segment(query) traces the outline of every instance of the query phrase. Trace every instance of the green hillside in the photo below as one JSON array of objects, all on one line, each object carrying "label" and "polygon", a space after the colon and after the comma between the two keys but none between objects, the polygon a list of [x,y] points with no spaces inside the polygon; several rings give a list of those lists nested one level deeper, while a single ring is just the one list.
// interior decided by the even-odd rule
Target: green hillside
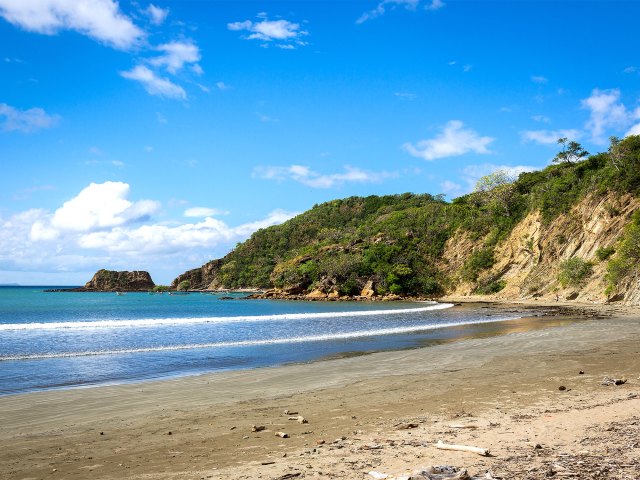
[{"label": "green hillside", "polygon": [[[539,210],[544,223],[566,213],[588,194],[605,195],[610,192],[637,195],[640,191],[640,136],[631,136],[622,141],[613,139],[607,152],[589,156],[573,142],[564,142],[554,164],[540,171],[521,174],[516,180],[502,170],[481,179],[474,192],[448,202],[441,196],[409,193],[387,196],[352,197],[320,204],[281,225],[259,230],[222,259],[178,276],[173,285],[189,279],[192,288],[270,288],[274,287],[300,293],[315,289],[334,290],[343,295],[357,295],[368,280],[372,280],[378,294],[429,295],[445,292],[455,280],[477,282],[476,291],[483,294],[498,291],[503,285],[499,279],[478,280],[479,273],[491,267],[495,261],[494,249],[529,212]],[[470,237],[481,242],[481,248],[474,250],[454,278],[443,269],[441,263],[446,242],[458,230],[467,232]]]}]

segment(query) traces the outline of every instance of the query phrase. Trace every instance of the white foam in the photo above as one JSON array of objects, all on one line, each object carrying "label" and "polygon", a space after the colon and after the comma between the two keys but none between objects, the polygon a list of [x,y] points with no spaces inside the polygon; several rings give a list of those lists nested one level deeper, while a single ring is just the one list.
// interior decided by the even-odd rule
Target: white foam
[{"label": "white foam", "polygon": [[510,317],[508,318],[498,318],[461,322],[449,322],[445,323],[416,325],[408,327],[399,327],[383,329],[358,331],[342,333],[286,338],[208,343],[137,348],[112,350],[54,353],[0,357],[0,361],[48,359],[105,355],[129,354],[198,349],[251,346],[286,344],[292,344],[349,339],[411,333],[433,330],[437,329],[515,320],[522,317]]},{"label": "white foam", "polygon": [[0,331],[25,330],[39,330],[62,329],[103,328],[149,327],[217,323],[227,323],[273,321],[352,317],[403,314],[409,314],[450,308],[454,304],[446,303],[433,303],[425,307],[403,309],[369,310],[337,312],[304,313],[242,316],[216,317],[157,318],[145,319],[110,320],[67,322],[45,322],[17,324],[0,324]]}]

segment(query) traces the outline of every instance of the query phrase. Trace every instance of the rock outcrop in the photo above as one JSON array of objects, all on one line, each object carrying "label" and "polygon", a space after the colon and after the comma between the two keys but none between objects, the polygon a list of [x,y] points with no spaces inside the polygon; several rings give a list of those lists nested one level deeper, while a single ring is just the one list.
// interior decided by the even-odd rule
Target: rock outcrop
[{"label": "rock outcrop", "polygon": [[[633,212],[640,207],[640,200],[630,195],[609,194],[604,196],[593,194],[584,198],[568,212],[545,224],[537,211],[531,212],[515,226],[508,237],[497,245],[494,252],[495,264],[480,275],[479,282],[489,279],[504,281],[504,289],[488,297],[500,299],[515,299],[538,298],[549,300],[560,299],[602,303],[609,300],[605,294],[606,286],[606,261],[599,261],[596,255],[597,249],[615,246]],[[473,251],[483,248],[484,238],[472,240],[468,232],[459,231],[449,239],[446,245],[441,267],[454,280]],[[562,261],[575,257],[593,263],[593,272],[580,288],[562,286],[558,280],[559,267]],[[628,304],[640,304],[640,284],[620,285],[621,298],[616,299]],[[474,285],[463,281],[456,281],[448,294],[455,296],[468,296],[473,294]]]},{"label": "rock outcrop", "polygon": [[173,280],[171,286],[172,289],[176,289],[179,284],[184,281],[188,281],[190,286],[189,290],[216,290],[222,287],[219,283],[218,278],[218,274],[223,263],[221,259],[217,259],[207,263],[198,268],[190,270],[180,275]]},{"label": "rock outcrop", "polygon": [[149,273],[145,271],[114,271],[102,269],[94,274],[93,278],[82,287],[74,291],[82,291],[111,292],[118,291],[125,292],[146,291],[155,287],[155,285]]}]

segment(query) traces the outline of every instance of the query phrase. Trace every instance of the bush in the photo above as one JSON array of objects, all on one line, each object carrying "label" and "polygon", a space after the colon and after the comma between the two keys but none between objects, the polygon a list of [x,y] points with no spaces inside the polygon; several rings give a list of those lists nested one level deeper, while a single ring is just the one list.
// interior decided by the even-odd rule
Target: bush
[{"label": "bush", "polygon": [[592,273],[592,264],[578,257],[573,257],[560,263],[559,269],[558,280],[563,287],[572,286],[576,287],[581,285]]},{"label": "bush", "polygon": [[461,271],[461,277],[464,281],[471,282],[477,281],[480,272],[489,268],[496,262],[493,254],[493,250],[489,248],[484,248],[473,252],[469,258],[464,264]]},{"label": "bush", "polygon": [[181,282],[180,282],[176,289],[179,291],[188,291],[191,285],[189,280],[185,280]]},{"label": "bush", "polygon": [[610,246],[611,247],[602,247],[597,249],[595,253],[599,261],[604,261],[608,259],[614,252],[615,254],[615,248]]},{"label": "bush", "polygon": [[502,280],[493,280],[486,283],[481,284],[474,292],[475,294],[484,295],[489,295],[494,294],[504,289],[506,285],[506,281]]},{"label": "bush", "polygon": [[152,291],[155,292],[164,292],[170,290],[170,288],[169,286],[161,285],[157,285],[153,287]]},{"label": "bush", "polygon": [[609,282],[609,286],[607,290],[610,293],[614,291],[618,283],[626,278],[638,273],[640,266],[640,211],[636,211],[633,215],[631,221],[626,227],[622,240],[618,244],[617,254],[610,260],[607,266],[607,277]]}]

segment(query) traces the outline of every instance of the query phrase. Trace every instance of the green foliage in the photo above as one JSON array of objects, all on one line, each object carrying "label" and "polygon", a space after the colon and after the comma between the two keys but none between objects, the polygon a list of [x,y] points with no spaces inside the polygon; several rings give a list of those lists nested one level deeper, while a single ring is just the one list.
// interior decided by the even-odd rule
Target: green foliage
[{"label": "green foliage", "polygon": [[478,286],[474,292],[476,294],[485,295],[489,295],[494,294],[504,289],[506,285],[506,281],[502,280],[491,280]]},{"label": "green foliage", "polygon": [[177,287],[176,289],[179,291],[186,291],[190,289],[191,284],[189,280],[185,280],[181,282],[180,282]]},{"label": "green foliage", "polygon": [[494,259],[493,249],[485,248],[473,252],[464,264],[461,271],[461,277],[464,281],[471,282],[476,282],[481,271],[488,269],[495,263],[495,257]]},{"label": "green foliage", "polygon": [[[558,163],[539,171],[523,173],[516,179],[503,170],[481,178],[474,192],[446,202],[443,196],[410,194],[345,198],[320,204],[282,224],[259,230],[222,259],[216,269],[216,283],[227,288],[250,287],[262,288],[296,286],[303,288],[338,288],[342,294],[357,294],[368,280],[372,280],[379,293],[434,294],[443,291],[452,280],[443,274],[442,257],[446,243],[459,229],[482,247],[469,256],[458,274],[463,280],[476,283],[481,278],[478,291],[495,292],[504,286],[499,279],[483,279],[481,273],[493,266],[493,248],[510,235],[515,225],[531,211],[540,211],[544,222],[551,222],[559,215],[569,213],[574,205],[590,193],[603,194],[609,191],[640,195],[640,136],[628,136],[624,140],[612,139],[608,152],[588,156],[579,144],[563,141]],[[622,255],[619,248],[610,265],[610,279],[620,278],[630,272],[629,253]],[[611,253],[604,251],[598,254],[604,261]],[[524,246],[533,252],[533,241]],[[612,204],[610,214],[618,214]]]},{"label": "green foliage", "polygon": [[558,280],[563,287],[571,286],[573,287],[577,287],[583,284],[586,279],[591,276],[593,268],[591,263],[584,260],[578,257],[573,257],[560,263],[559,268]]},{"label": "green foliage", "polygon": [[570,141],[565,137],[562,138],[558,139],[557,143],[562,146],[561,151],[554,157],[553,162],[556,163],[561,163],[566,162],[572,164],[588,156],[589,154],[577,141]]},{"label": "green foliage", "polygon": [[608,259],[614,252],[615,254],[615,248],[611,246],[609,247],[602,247],[597,249],[595,253],[599,261],[604,261]]},{"label": "green foliage", "polygon": [[170,288],[169,286],[161,285],[157,285],[151,290],[154,292],[165,292],[169,290],[170,290]]},{"label": "green foliage", "polygon": [[609,262],[607,266],[607,276],[609,284],[608,289],[609,293],[616,290],[617,284],[628,278],[635,277],[640,273],[640,211],[637,210],[632,216],[631,222],[626,227],[623,236],[618,245],[616,254]]}]

